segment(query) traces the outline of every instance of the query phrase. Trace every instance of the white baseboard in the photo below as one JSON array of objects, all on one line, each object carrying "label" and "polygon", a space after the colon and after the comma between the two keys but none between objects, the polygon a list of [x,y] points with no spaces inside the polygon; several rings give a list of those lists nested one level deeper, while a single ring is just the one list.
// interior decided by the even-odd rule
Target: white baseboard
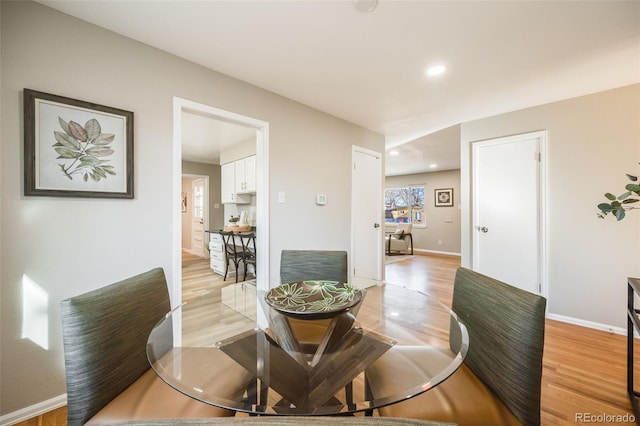
[{"label": "white baseboard", "polygon": [[0,425],[2,426],[15,424],[35,417],[64,406],[67,404],[67,395],[63,394],[50,399],[2,416],[0,418]]},{"label": "white baseboard", "polygon": [[362,289],[374,286],[380,285],[384,283],[384,281],[377,280],[358,277],[353,277],[352,275],[350,282],[351,284],[359,289]]},{"label": "white baseboard", "polygon": [[434,254],[448,255],[461,257],[461,253],[449,252],[432,250],[420,249],[414,249],[414,252],[416,252]]},{"label": "white baseboard", "polygon": [[187,253],[195,256],[204,258],[208,258],[209,256],[198,253],[190,249],[182,248],[182,252],[186,252]]},{"label": "white baseboard", "polygon": [[621,327],[617,327],[605,324],[589,321],[561,315],[548,313],[546,317],[550,319],[572,324],[585,327],[603,331],[609,332],[626,336],[627,332],[625,328]]}]

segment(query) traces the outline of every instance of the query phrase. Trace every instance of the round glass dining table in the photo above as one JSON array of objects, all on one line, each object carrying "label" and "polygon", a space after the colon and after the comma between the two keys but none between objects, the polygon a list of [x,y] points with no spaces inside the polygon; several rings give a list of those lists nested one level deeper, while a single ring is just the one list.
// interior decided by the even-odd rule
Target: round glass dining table
[{"label": "round glass dining table", "polygon": [[[150,333],[147,346],[148,360],[158,376],[179,392],[206,403],[236,411],[262,415],[332,415],[366,411],[405,400],[427,391],[445,380],[461,365],[468,348],[468,336],[465,326],[450,309],[433,298],[418,291],[388,284],[356,290],[347,285],[338,296],[327,293],[327,298],[299,312],[279,308],[278,303],[287,298],[298,304],[305,295],[301,283],[288,284],[281,295],[256,290],[255,282],[249,281],[209,290],[185,302],[167,314]],[[342,309],[335,309],[340,298],[348,300]],[[311,286],[314,292],[326,290]],[[336,283],[329,282],[328,287],[334,288]]]}]

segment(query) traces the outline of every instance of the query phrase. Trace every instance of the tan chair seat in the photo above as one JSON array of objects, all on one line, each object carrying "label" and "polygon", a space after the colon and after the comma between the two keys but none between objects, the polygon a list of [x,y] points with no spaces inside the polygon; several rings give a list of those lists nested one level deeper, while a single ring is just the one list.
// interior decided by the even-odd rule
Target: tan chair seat
[{"label": "tan chair seat", "polygon": [[90,425],[101,425],[120,421],[133,420],[178,418],[193,419],[197,418],[226,417],[233,416],[234,412],[200,402],[180,393],[161,380],[152,369],[148,369],[143,375],[103,408],[85,424]]},{"label": "tan chair seat", "polygon": [[379,409],[380,415],[386,417],[403,417],[444,422],[454,422],[460,426],[517,425],[522,425],[513,414],[484,384],[464,363],[454,374],[441,384],[425,393],[400,403],[390,405]]}]

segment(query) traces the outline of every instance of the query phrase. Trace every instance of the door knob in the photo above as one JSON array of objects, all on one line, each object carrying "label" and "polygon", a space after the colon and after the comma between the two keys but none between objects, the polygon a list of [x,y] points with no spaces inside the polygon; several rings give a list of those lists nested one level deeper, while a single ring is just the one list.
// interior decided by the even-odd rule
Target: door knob
[{"label": "door knob", "polygon": [[380,224],[378,223],[374,223],[374,228],[379,228],[380,226]]},{"label": "door knob", "polygon": [[488,232],[488,228],[486,227],[478,227],[479,231],[483,232],[481,233],[486,233]]}]

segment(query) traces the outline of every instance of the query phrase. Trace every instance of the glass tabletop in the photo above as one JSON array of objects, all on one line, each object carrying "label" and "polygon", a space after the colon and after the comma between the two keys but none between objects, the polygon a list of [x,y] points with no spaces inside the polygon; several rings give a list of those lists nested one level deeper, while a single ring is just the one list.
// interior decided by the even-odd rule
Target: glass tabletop
[{"label": "glass tabletop", "polygon": [[468,335],[466,329],[451,310],[431,297],[417,291],[393,285],[374,286],[361,290],[361,301],[340,314],[320,319],[315,316],[287,315],[265,303],[265,292],[256,291],[255,282],[248,281],[208,291],[172,310],[153,329],[148,339],[147,352],[150,364],[160,378],[177,390],[200,401],[228,409],[256,414],[295,415],[330,415],[368,410],[404,400],[429,390],[450,376],[462,363],[468,347]]}]

